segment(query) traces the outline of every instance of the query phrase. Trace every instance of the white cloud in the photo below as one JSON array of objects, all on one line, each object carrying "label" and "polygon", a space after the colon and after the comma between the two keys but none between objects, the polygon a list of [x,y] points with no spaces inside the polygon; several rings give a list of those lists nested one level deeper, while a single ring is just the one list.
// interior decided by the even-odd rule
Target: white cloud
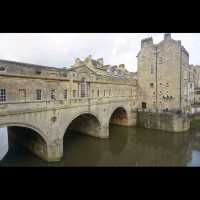
[{"label": "white cloud", "polygon": [[[70,34],[54,33],[41,33],[35,34],[27,33],[17,34],[11,33],[7,34],[3,32],[0,36],[0,59],[5,59],[37,64],[50,66],[63,67],[69,67],[73,64],[76,57],[83,59],[90,54],[95,58],[104,57],[104,64],[125,64],[127,69],[131,71],[137,71],[137,60],[136,56],[140,49],[140,43],[142,39],[152,36],[155,44],[159,42],[163,39],[163,34],[159,33],[117,33],[89,33],[85,34],[79,33]],[[200,34],[192,33],[172,33],[172,38],[183,41],[182,43],[188,51],[190,55],[190,63],[195,64],[200,64],[200,58],[199,54],[200,46]]]}]

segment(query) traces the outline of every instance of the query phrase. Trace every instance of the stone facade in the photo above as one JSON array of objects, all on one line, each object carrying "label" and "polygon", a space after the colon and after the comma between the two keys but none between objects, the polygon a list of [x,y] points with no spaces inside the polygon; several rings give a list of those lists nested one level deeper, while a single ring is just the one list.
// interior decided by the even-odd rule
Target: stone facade
[{"label": "stone facade", "polygon": [[[27,64],[1,60],[0,63],[2,70],[0,70],[0,81],[1,89],[6,89],[6,99],[5,103],[26,102],[27,103],[49,101],[47,102],[78,98],[81,97],[100,98],[104,97],[107,98],[127,96],[136,97],[136,80],[132,76],[133,73],[129,72],[121,65],[117,66],[103,65],[98,64],[95,60],[87,58],[84,62],[80,62],[80,64],[75,63],[71,68],[67,69],[66,68],[60,69]],[[2,100],[1,103],[4,103]]]},{"label": "stone facade", "polygon": [[[42,159],[49,161],[57,161],[61,159],[63,154],[63,138],[69,129],[76,130],[94,137],[105,138],[109,137],[109,123],[127,126],[132,126],[136,125],[137,115],[136,111],[137,105],[137,82],[132,73],[127,71],[124,65],[112,66],[103,64],[103,59],[94,60],[90,55],[83,61],[76,59],[75,64],[68,68],[58,69],[60,68],[50,67],[0,60],[0,127],[8,127],[8,131],[12,136],[10,138],[20,143]],[[27,135],[20,134],[19,127],[27,128],[38,133],[37,137],[31,137],[32,132],[28,131]]]},{"label": "stone facade", "polygon": [[147,108],[157,110],[180,110],[184,112],[191,112],[191,105],[194,100],[194,87],[193,70],[189,65],[189,54],[181,44],[181,41],[177,41],[172,39],[170,34],[164,34],[164,40],[157,44],[154,44],[152,38],[148,38],[141,41],[141,49],[137,55],[138,59],[138,90],[139,108]]},{"label": "stone facade", "polygon": [[194,85],[194,105],[196,106],[198,105],[199,107],[200,103],[200,66],[198,65],[190,65],[190,68],[193,69],[193,73]]},{"label": "stone facade", "polygon": [[[182,114],[180,115],[176,113],[199,112],[198,105],[200,102],[200,66],[189,65],[189,55],[185,48],[181,45],[181,41],[177,41],[172,39],[170,34],[164,34],[164,40],[155,45],[152,38],[147,38],[141,41],[141,49],[138,54],[138,71],[134,73],[127,71],[123,64],[117,65],[105,65],[102,57],[96,60],[90,55],[83,60],[77,58],[72,66],[68,68],[61,68],[43,66],[24,63],[0,60],[0,128],[8,127],[8,131],[12,134],[12,139],[20,142],[30,150],[41,158],[48,161],[57,161],[61,159],[63,154],[63,139],[68,130],[72,129],[99,138],[109,138],[109,124],[114,124],[126,126],[134,126],[137,124],[143,127],[163,130],[173,132],[178,132],[188,130],[191,122]],[[38,136],[33,138],[26,135],[20,135],[19,127],[27,128],[38,133]],[[32,135],[31,130],[28,135]],[[170,112],[161,112],[164,110]],[[146,111],[140,112],[141,109]]]},{"label": "stone facade", "polygon": [[190,119],[184,114],[178,114],[167,112],[150,112],[140,111],[142,112],[138,112],[138,125],[145,128],[161,130],[174,133],[187,131],[190,127]]}]

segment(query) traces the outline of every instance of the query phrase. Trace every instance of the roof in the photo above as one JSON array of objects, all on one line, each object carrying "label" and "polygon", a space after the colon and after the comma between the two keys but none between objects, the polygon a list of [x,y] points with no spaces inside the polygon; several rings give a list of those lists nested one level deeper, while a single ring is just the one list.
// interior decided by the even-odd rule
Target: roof
[{"label": "roof", "polygon": [[0,58],[0,65],[3,64],[7,64],[16,65],[24,67],[28,67],[30,68],[35,67],[33,68],[40,70],[38,69],[42,70],[40,69],[59,70],[63,70],[62,68],[58,68],[50,66],[45,66],[34,64],[27,63],[14,61],[5,60],[1,60]]}]

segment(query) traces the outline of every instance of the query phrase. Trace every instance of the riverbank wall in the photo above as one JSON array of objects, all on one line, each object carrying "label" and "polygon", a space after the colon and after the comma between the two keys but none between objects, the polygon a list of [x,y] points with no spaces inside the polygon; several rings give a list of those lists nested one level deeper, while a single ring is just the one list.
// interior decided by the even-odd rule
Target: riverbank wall
[{"label": "riverbank wall", "polygon": [[161,130],[169,132],[184,132],[190,129],[190,118],[185,114],[181,113],[163,112],[142,111],[141,111],[138,111],[138,116],[137,125],[140,127],[146,128],[153,129]]}]

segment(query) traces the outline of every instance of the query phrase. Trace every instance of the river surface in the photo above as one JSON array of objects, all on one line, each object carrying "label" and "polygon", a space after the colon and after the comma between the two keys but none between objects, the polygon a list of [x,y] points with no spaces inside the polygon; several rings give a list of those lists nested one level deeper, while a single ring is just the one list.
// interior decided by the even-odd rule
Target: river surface
[{"label": "river surface", "polygon": [[110,139],[100,139],[73,132],[67,134],[64,139],[64,157],[60,162],[48,163],[41,160],[25,149],[17,145],[10,145],[8,152],[0,163],[0,166],[200,166],[200,125],[194,125],[189,132],[174,134],[176,133],[168,133],[161,131],[131,127],[131,128],[116,126],[110,126]]}]

